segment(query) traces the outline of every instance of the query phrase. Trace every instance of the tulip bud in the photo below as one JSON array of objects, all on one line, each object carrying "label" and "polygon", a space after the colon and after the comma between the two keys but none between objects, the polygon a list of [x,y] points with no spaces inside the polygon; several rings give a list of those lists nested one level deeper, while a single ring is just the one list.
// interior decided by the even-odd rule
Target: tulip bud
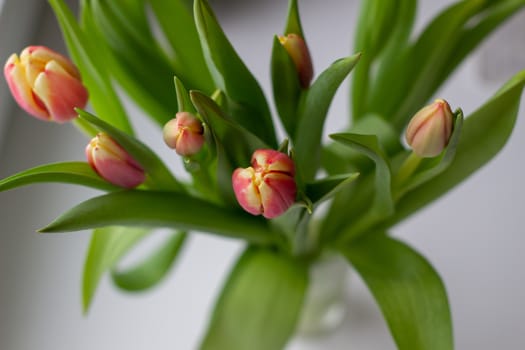
[{"label": "tulip bud", "polygon": [[178,112],[175,118],[166,123],[163,129],[163,137],[165,142],[170,148],[175,149],[176,153],[182,156],[190,156],[199,152],[205,140],[204,137],[204,130],[201,121],[189,112]]},{"label": "tulip bud", "polygon": [[88,98],[88,92],[82,84],[78,70],[69,59],[43,46],[30,46],[23,50],[19,58],[15,53],[10,56],[4,67],[4,74],[11,92],[18,104],[28,113],[39,119],[62,123],[70,120],[78,116],[73,108],[84,108]]},{"label": "tulip bud", "polygon": [[406,137],[407,143],[412,147],[414,154],[426,158],[438,156],[448,144],[452,131],[454,119],[453,114],[449,105],[445,100],[437,99],[431,104],[418,111],[411,120],[406,131]]},{"label": "tulip bud", "polygon": [[279,36],[279,40],[290,56],[296,67],[298,74],[300,83],[303,88],[307,88],[309,85],[313,76],[313,69],[311,57],[307,46],[303,38],[296,34],[289,34],[285,36]]},{"label": "tulip bud", "polygon": [[117,143],[108,135],[104,133],[100,133],[90,141],[85,150],[88,162],[91,166],[102,178],[115,185],[126,188],[133,188],[144,182],[145,178],[145,173],[141,166]]},{"label": "tulip bud", "polygon": [[297,190],[294,178],[295,170],[293,161],[285,154],[274,150],[266,149],[262,149],[254,152],[251,162],[252,166],[247,168],[239,168],[235,170],[232,176],[233,187],[237,200],[243,209],[254,215],[262,215],[268,219],[274,218],[284,213],[295,201]]}]

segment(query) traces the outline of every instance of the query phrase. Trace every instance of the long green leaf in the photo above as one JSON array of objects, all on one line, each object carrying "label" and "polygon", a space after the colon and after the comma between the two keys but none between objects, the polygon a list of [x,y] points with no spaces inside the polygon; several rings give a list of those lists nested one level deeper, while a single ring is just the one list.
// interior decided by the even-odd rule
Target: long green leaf
[{"label": "long green leaf", "polygon": [[209,93],[213,92],[214,86],[212,79],[205,62],[196,27],[190,8],[182,0],[173,0],[169,1],[161,0],[147,0],[151,7],[160,26],[168,41],[175,56],[175,65],[178,76],[192,89],[197,89]]},{"label": "long green leaf", "polygon": [[362,237],[341,251],[346,257],[364,280],[379,306],[388,324],[391,333],[399,349],[405,350],[453,350],[453,343],[452,322],[445,288],[439,276],[427,260],[411,248],[399,241],[382,234],[375,234]]},{"label": "long green leaf", "polygon": [[[371,204],[364,215],[346,224],[346,228],[339,233],[339,240],[344,242],[350,240],[363,233],[379,221],[393,214],[394,210],[394,204],[392,196],[391,183],[391,173],[388,159],[379,145],[377,137],[373,135],[347,134],[335,134],[330,136],[334,140],[357,150],[373,160],[376,166],[374,177],[373,192],[373,199]],[[348,218],[347,213],[340,213],[340,215],[344,215]]]},{"label": "long green leaf", "polygon": [[[152,118],[159,124],[163,125],[174,112],[172,100],[169,104],[164,103],[155,92],[148,88],[141,77],[136,71],[123,62],[117,57],[122,53],[114,53],[110,47],[95,20],[90,0],[83,0],[81,13],[82,17],[82,27],[85,33],[89,33],[90,38],[98,41],[97,50],[97,56],[103,56],[106,69],[135,103],[139,106]],[[148,72],[142,69],[138,71],[141,75]],[[163,90],[163,93],[168,91]]]},{"label": "long green leaf", "polygon": [[522,92],[525,84],[525,71],[521,71],[508,82],[486,103],[471,115],[466,118],[454,159],[445,171],[428,182],[408,193],[399,201],[396,207],[396,213],[386,224],[391,225],[398,222],[422,207],[444,194],[469,176],[493,158],[504,146],[511,134],[516,120]]},{"label": "long green leaf", "polygon": [[289,258],[268,250],[248,248],[237,262],[225,286],[217,303],[204,339],[200,347],[201,350],[278,350],[283,349],[294,331],[301,309],[304,298],[308,277],[306,268]]},{"label": "long green leaf", "polygon": [[47,164],[29,169],[0,180],[0,191],[4,191],[19,187],[42,182],[52,182],[76,184],[103,190],[110,191],[118,189],[118,187],[112,185],[98,176],[86,162],[62,162],[60,163]]},{"label": "long green leaf", "polygon": [[363,114],[366,103],[370,68],[375,58],[386,45],[393,30],[396,18],[396,13],[399,8],[399,1],[368,0],[361,2],[361,7],[356,34],[356,40],[354,48],[354,52],[365,52],[355,71],[352,82],[352,106],[353,110],[352,114],[355,120]]},{"label": "long green leaf", "polygon": [[325,178],[306,184],[306,188],[305,190],[306,196],[310,199],[313,204],[319,204],[335,195],[340,191],[346,186],[354,181],[359,175],[359,173],[353,173],[349,174],[336,175]]},{"label": "long green leaf", "polygon": [[299,115],[299,120],[296,133],[292,138],[295,144],[296,158],[295,158],[299,176],[302,176],[302,180],[306,182],[313,180],[320,163],[320,156],[323,126],[332,100],[338,88],[360,58],[360,54],[356,54],[352,56],[338,60],[325,70],[316,80],[305,94],[300,106]]},{"label": "long green leaf", "polygon": [[298,117],[297,110],[301,94],[301,88],[296,67],[290,56],[276,36],[273,43],[271,63],[271,71],[273,94],[276,107],[283,126],[289,135],[294,135]]},{"label": "long green leaf", "polygon": [[46,227],[39,231],[44,232],[66,232],[91,228],[111,226],[130,226],[163,227],[181,230],[194,230],[207,232],[230,237],[241,238],[254,243],[263,244],[272,243],[275,239],[275,233],[270,230],[266,220],[240,211],[232,211],[184,194],[172,192],[159,192],[134,190],[113,193],[88,200],[70,209]]},{"label": "long green leaf", "polygon": [[103,57],[99,56],[96,47],[96,43],[91,41],[89,36],[86,35],[79,26],[75,18],[63,0],[49,0],[59,23],[67,45],[74,61],[77,65],[82,75],[84,84],[87,86],[90,94],[90,102],[95,110],[104,120],[125,132],[132,134],[132,129],[126,114],[115,91],[112,87],[108,72],[104,70],[105,64]]},{"label": "long green leaf", "polygon": [[160,159],[155,152],[154,152],[141,142],[133,137],[128,135],[93,115],[83,110],[77,109],[80,118],[88,122],[108,134],[134,158],[144,169],[154,182],[156,188],[169,190],[182,191],[183,187],[174,177],[170,171]]},{"label": "long green leaf", "polygon": [[[165,123],[170,116],[176,111],[177,107],[176,101],[173,97],[172,80],[177,71],[154,37],[150,29],[145,9],[146,7],[145,0],[108,1],[100,0],[90,0],[93,21],[101,34],[100,39],[102,45],[107,44],[111,56],[115,61],[110,72],[128,92],[134,93],[133,97],[137,98],[137,102],[157,101],[166,107],[170,112],[165,115],[151,115],[155,120],[161,124]],[[146,110],[150,105],[141,105]]]},{"label": "long green leaf", "polygon": [[142,291],[152,287],[160,282],[167,275],[177,258],[187,236],[185,233],[176,233],[170,235],[166,241],[150,256],[136,265],[129,269],[125,270],[115,267],[111,270],[111,275],[114,282],[119,288],[129,291]]},{"label": "long green leaf", "polygon": [[84,266],[82,285],[82,299],[83,311],[87,312],[91,304],[97,288],[103,275],[111,269],[121,258],[128,251],[140,240],[149,234],[149,230],[144,228],[114,227],[107,227],[94,230],[88,250]]},{"label": "long green leaf", "polygon": [[225,35],[206,0],[196,0],[194,4],[194,12],[197,28],[207,64],[217,87],[226,93],[229,98],[233,100],[237,108],[232,110],[234,119],[245,128],[259,137],[273,148],[278,148],[273,124],[269,108],[265,97],[257,81],[242,61]]}]

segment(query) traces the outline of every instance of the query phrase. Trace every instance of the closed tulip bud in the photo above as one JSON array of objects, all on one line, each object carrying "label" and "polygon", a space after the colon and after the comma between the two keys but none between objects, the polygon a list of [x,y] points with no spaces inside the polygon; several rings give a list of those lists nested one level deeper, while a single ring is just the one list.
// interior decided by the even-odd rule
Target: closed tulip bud
[{"label": "closed tulip bud", "polygon": [[279,36],[279,40],[290,56],[296,67],[298,74],[300,83],[303,88],[307,88],[309,86],[313,76],[313,69],[311,57],[307,46],[303,38],[296,34],[289,34],[285,36]]},{"label": "closed tulip bud", "polygon": [[239,168],[235,170],[232,176],[232,181],[233,187],[237,200],[243,209],[254,215],[262,215],[268,219],[274,218],[284,213],[295,201],[297,191],[296,184],[294,177],[295,173],[294,162],[285,154],[274,150],[266,149],[262,149],[254,152],[251,162],[252,166],[247,168]]},{"label": "closed tulip bud", "polygon": [[170,148],[175,149],[176,153],[182,156],[191,156],[199,152],[205,142],[203,125],[200,120],[189,112],[178,112],[175,118],[166,123],[163,129],[163,137],[165,142]]},{"label": "closed tulip bud", "polygon": [[88,93],[81,81],[80,75],[77,69],[69,59],[43,46],[30,46],[23,50],[19,57],[15,54],[10,56],[4,67],[4,74],[11,92],[18,104],[28,113],[37,118],[48,121],[53,121],[61,123],[71,120],[77,116],[74,108],[84,108],[88,98]]},{"label": "closed tulip bud", "polygon": [[133,188],[144,182],[145,178],[145,173],[141,166],[117,143],[108,135],[104,133],[100,133],[90,141],[85,150],[88,162],[91,166],[102,178],[115,185],[126,188]]},{"label": "closed tulip bud", "polygon": [[452,131],[454,119],[453,114],[449,105],[445,100],[437,99],[436,101],[418,111],[411,120],[406,131],[406,137],[407,143],[412,147],[414,154],[426,158],[438,156],[448,144]]}]

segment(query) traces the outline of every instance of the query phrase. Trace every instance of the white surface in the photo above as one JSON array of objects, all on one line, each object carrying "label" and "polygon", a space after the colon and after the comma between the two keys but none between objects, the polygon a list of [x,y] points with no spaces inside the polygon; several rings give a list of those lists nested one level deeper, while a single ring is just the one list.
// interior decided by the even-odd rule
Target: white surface
[{"label": "white surface", "polygon": [[[80,276],[89,233],[39,235],[34,232],[68,207],[88,197],[95,192],[71,186],[40,185],[0,194],[1,243],[0,250],[0,349],[12,350],[113,349],[194,349],[206,324],[206,319],[225,272],[240,247],[236,242],[203,235],[193,236],[179,263],[167,280],[151,292],[139,295],[121,294],[105,278],[98,291],[92,309],[87,317],[82,317],[80,307]],[[423,253],[434,265],[445,281],[451,302],[457,348],[482,350],[503,349],[521,349],[525,341],[525,284],[522,248],[525,244],[522,220],[523,207],[519,200],[525,196],[523,157],[525,146],[525,110],[522,106],[516,130],[505,150],[492,162],[465,183],[414,217],[395,228],[395,232]],[[5,153],[0,161],[0,177],[22,169],[47,162],[82,158],[85,141],[69,126],[59,127],[34,120],[18,111],[5,138]],[[283,29],[286,1],[268,2],[238,2],[237,9],[224,9],[219,16],[235,46],[270,95],[268,74],[269,54],[273,35]],[[395,348],[379,311],[359,278],[353,274],[349,316],[343,326],[333,337],[313,340],[296,340],[290,344],[289,350],[337,349],[386,350]],[[356,12],[355,1],[331,0],[326,2],[306,0],[300,2],[306,34],[312,50],[317,73],[338,57],[348,55]],[[496,90],[506,77],[489,83],[480,79],[480,55],[470,58],[438,94],[450,101],[453,107],[462,106],[467,115]],[[142,136],[172,164],[178,163],[176,157],[164,148],[158,131],[146,122],[138,128]],[[346,89],[341,90],[329,116],[331,131],[347,114]],[[421,1],[421,10],[427,15],[446,2]],[[41,34],[44,41],[50,40],[54,20],[49,15]],[[522,48],[508,47],[509,52]],[[2,58],[8,53],[0,51]]]}]

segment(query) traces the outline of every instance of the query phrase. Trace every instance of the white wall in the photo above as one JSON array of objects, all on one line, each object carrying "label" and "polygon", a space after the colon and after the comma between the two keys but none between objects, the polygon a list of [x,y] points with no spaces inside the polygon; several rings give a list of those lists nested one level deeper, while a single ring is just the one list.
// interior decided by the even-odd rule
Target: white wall
[{"label": "white wall", "polygon": [[[166,281],[149,293],[134,295],[118,292],[105,278],[98,291],[92,309],[86,318],[80,314],[80,275],[89,237],[87,232],[51,235],[33,233],[67,208],[96,193],[82,188],[62,185],[39,185],[0,194],[0,349],[12,350],[111,349],[194,349],[206,323],[206,318],[224,273],[240,247],[236,242],[203,235],[193,236],[180,262]],[[405,239],[427,256],[441,274],[448,288],[455,326],[457,349],[520,349],[525,342],[525,284],[522,248],[525,244],[522,222],[525,168],[521,164],[525,147],[525,109],[521,108],[521,116],[509,144],[495,160],[461,186],[415,216],[395,228],[395,234]],[[2,138],[3,150],[0,159],[0,178],[41,163],[83,158],[84,139],[70,126],[61,127],[40,122],[25,115],[17,108],[4,108],[12,103],[2,97],[0,120],[8,120],[7,131]],[[468,115],[497,89],[515,67],[525,68],[524,51],[518,33],[524,33],[524,15],[515,27],[502,32],[473,57],[469,59],[439,93],[455,107],[461,106]],[[268,62],[272,36],[283,28],[286,1],[238,2],[219,11],[219,16],[238,51],[263,84],[269,97]],[[333,0],[327,1],[304,0],[300,2],[304,24],[317,73],[334,60],[350,53],[352,30],[356,14],[356,1]],[[353,274],[349,316],[343,328],[330,339],[293,342],[288,349],[347,349],[382,350],[395,348],[377,308],[360,279]],[[59,50],[63,47],[56,42],[56,29],[54,20],[46,6],[35,43],[45,43]],[[140,125],[141,134],[169,163],[176,164],[177,158],[162,146],[159,132],[148,123]],[[347,114],[346,98],[347,90],[343,88],[331,110],[329,129],[333,130]],[[446,3],[422,0],[420,25],[428,15]],[[516,63],[508,63],[494,75],[499,52],[519,57]],[[0,30],[0,46],[8,33],[17,31],[15,20],[8,32]],[[0,59],[21,48],[5,49],[1,46]],[[8,17],[15,18],[24,14],[11,12]],[[6,89],[2,80],[0,88]]]}]

